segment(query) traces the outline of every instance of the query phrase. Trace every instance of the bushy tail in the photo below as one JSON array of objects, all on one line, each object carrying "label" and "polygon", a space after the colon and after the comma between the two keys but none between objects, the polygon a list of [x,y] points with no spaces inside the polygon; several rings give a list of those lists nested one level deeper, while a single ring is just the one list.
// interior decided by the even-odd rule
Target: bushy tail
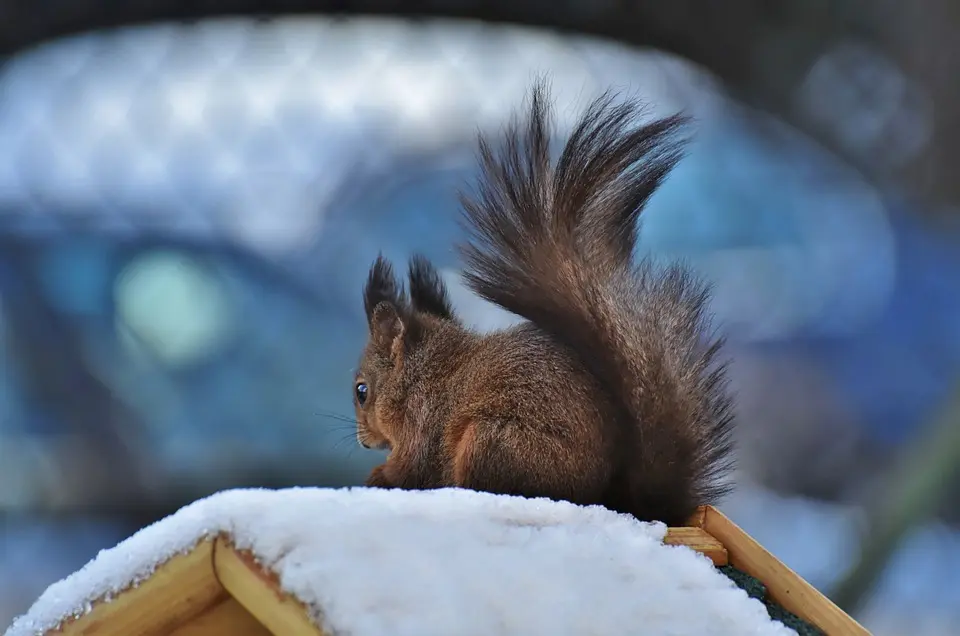
[{"label": "bushy tail", "polygon": [[680,265],[657,270],[648,261],[634,262],[639,216],[646,202],[682,155],[678,134],[685,121],[678,115],[638,126],[639,105],[628,101],[617,103],[609,92],[592,103],[575,128],[555,165],[551,162],[547,89],[541,80],[532,91],[528,117],[510,124],[503,149],[495,152],[487,141],[480,139],[481,176],[475,196],[462,196],[468,241],[460,248],[465,263],[464,280],[478,295],[530,321],[573,350],[606,391],[617,408],[621,454],[607,505],[613,509],[672,524],[683,523],[697,505],[713,502],[728,489],[723,479],[730,465],[731,400],[727,397],[724,366],[715,361],[721,342],[711,333],[707,311],[708,288]]}]

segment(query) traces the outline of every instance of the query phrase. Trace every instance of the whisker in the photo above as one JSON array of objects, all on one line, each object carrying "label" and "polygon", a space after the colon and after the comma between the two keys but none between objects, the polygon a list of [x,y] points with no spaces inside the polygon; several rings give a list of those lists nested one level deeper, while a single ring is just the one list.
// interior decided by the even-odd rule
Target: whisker
[{"label": "whisker", "polygon": [[355,452],[357,447],[359,447],[359,443],[357,442],[355,434],[351,433],[341,436],[333,445],[333,449],[337,450],[346,444],[351,443],[347,446],[348,456],[349,458],[350,453]]},{"label": "whisker", "polygon": [[332,431],[343,433],[342,436],[333,443],[332,448],[338,450],[346,445],[347,458],[353,455],[361,446],[357,440],[357,427],[358,423],[355,418],[331,411],[322,409],[315,412],[316,415],[338,422],[343,422],[343,424],[336,424],[329,426]]},{"label": "whisker", "polygon": [[357,428],[356,423],[351,423],[347,424],[331,424],[328,429],[339,432],[347,431],[351,434],[355,434]]},{"label": "whisker", "polygon": [[355,424],[357,423],[355,418],[347,416],[330,411],[317,411],[316,414],[327,418],[339,421]]}]

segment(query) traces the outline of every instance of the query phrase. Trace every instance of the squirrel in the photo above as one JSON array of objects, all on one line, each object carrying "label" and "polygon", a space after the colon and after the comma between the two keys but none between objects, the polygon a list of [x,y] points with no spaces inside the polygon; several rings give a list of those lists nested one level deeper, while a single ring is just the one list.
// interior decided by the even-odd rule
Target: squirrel
[{"label": "squirrel", "polygon": [[647,258],[634,260],[641,210],[684,153],[678,134],[688,120],[679,114],[638,125],[641,107],[634,101],[617,102],[610,90],[593,101],[581,116],[555,164],[551,160],[548,91],[542,78],[532,89],[527,117],[512,117],[501,151],[479,134],[480,180],[475,195],[460,194],[465,241],[459,245],[465,285],[480,297],[524,319],[513,328],[480,334],[466,327],[453,309],[445,284],[430,261],[418,253],[409,260],[407,291],[382,252],[371,266],[362,292],[369,333],[355,378],[354,397],[359,444],[390,451],[385,462],[371,470],[367,487],[414,489],[452,487],[601,506],[643,520],[682,526],[700,505],[712,503],[728,492],[727,473],[732,467],[732,401],[726,375],[727,362],[717,360],[724,340],[713,331],[708,308],[711,288],[680,263],[658,268]]}]

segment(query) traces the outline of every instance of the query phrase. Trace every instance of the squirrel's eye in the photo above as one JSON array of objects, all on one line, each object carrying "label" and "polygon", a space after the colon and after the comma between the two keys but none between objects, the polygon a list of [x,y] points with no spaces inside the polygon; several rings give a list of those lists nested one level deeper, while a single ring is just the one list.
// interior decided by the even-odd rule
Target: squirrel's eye
[{"label": "squirrel's eye", "polygon": [[357,401],[360,406],[363,406],[367,398],[368,388],[366,384],[361,382],[356,385],[355,389],[355,393]]}]

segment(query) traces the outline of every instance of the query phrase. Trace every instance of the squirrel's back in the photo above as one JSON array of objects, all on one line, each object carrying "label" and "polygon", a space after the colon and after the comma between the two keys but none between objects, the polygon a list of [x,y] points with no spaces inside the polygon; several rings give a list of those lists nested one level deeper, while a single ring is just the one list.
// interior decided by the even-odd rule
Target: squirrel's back
[{"label": "squirrel's back", "polygon": [[551,160],[546,88],[540,83],[533,92],[527,117],[510,125],[502,151],[480,139],[481,175],[475,195],[462,197],[468,241],[460,248],[465,263],[464,280],[479,296],[531,322],[593,379],[588,384],[596,410],[612,419],[605,428],[612,434],[609,481],[600,502],[615,510],[672,524],[682,524],[698,505],[713,502],[728,489],[723,480],[731,464],[731,403],[727,391],[724,366],[716,359],[722,343],[709,329],[708,287],[680,264],[658,269],[647,260],[634,261],[639,213],[682,154],[677,136],[684,120],[675,116],[638,125],[639,106],[629,101],[617,103],[609,93],[594,101],[581,118],[555,164]]}]

